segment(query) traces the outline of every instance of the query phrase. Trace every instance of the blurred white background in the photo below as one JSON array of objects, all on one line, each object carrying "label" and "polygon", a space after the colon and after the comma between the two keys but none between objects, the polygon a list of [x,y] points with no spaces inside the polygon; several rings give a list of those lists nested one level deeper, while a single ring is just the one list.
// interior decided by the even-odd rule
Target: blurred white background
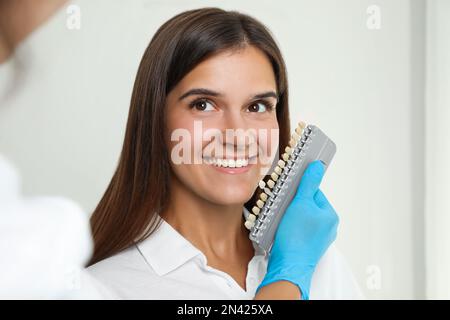
[{"label": "blurred white background", "polygon": [[[29,195],[48,194],[66,196],[80,203],[87,213],[93,210],[109,183],[121,149],[133,82],[141,56],[157,28],[175,14],[188,9],[211,6],[248,13],[267,25],[279,43],[287,64],[290,86],[291,123],[301,120],[318,125],[337,143],[338,151],[322,188],[342,218],[337,244],[347,258],[367,298],[407,299],[416,298],[450,298],[450,236],[446,229],[450,226],[450,167],[450,137],[447,122],[450,116],[450,0],[364,0],[236,1],[136,0],[124,2],[118,0],[70,1],[54,16],[26,39],[17,49],[15,57],[0,66],[0,152],[14,162],[22,174],[25,193]],[[80,9],[80,29],[68,29],[67,22],[74,13],[65,11],[73,3]]]}]

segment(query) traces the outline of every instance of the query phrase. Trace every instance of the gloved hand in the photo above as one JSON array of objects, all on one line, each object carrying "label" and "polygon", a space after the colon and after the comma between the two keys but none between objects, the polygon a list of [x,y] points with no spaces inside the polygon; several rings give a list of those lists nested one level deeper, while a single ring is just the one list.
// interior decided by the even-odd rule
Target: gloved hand
[{"label": "gloved hand", "polygon": [[301,180],[295,196],[282,218],[276,233],[272,249],[269,258],[267,272],[257,291],[262,287],[271,283],[282,280],[290,281],[298,286],[304,300],[309,299],[310,286],[313,273],[318,262],[329,246],[335,240],[337,233],[338,217],[335,211],[319,188],[324,172],[324,165],[319,161],[314,161],[307,167]]}]

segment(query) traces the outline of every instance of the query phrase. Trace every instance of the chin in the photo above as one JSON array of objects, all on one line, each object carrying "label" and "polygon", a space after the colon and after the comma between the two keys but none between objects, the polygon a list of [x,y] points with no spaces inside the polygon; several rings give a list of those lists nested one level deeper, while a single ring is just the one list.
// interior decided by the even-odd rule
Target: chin
[{"label": "chin", "polygon": [[220,193],[209,196],[212,202],[222,205],[234,205],[239,204],[243,205],[251,198],[253,194],[253,190],[249,190],[248,188],[238,188],[228,187],[223,189],[219,189]]}]

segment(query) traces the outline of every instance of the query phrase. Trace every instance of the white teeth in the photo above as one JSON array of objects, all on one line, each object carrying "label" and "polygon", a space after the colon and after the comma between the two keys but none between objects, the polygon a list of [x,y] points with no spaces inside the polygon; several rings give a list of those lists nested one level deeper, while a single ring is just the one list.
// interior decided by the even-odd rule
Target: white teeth
[{"label": "white teeth", "polygon": [[204,159],[204,163],[207,164],[214,165],[218,167],[222,167],[237,168],[244,167],[248,166],[250,160],[246,159],[235,159],[237,160],[231,159],[210,158],[205,157]]}]

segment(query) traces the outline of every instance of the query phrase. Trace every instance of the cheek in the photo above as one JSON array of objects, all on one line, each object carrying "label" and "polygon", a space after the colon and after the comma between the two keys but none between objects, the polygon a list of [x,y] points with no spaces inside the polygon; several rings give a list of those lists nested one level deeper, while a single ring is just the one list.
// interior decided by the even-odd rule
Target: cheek
[{"label": "cheek", "polygon": [[271,150],[271,154],[276,153],[276,151],[279,145],[279,130],[278,123],[275,123],[271,128],[270,130],[271,134],[269,135],[268,140],[269,150]]},{"label": "cheek", "polygon": [[260,154],[259,161],[262,167],[269,170],[274,160],[278,157],[279,137],[279,128],[276,120],[267,124],[267,126],[259,128],[258,133],[258,145]]},{"label": "cheek", "polygon": [[200,126],[185,122],[177,125],[168,127],[167,144],[169,152],[169,157],[172,164],[193,165],[201,164],[203,160],[202,156],[203,152],[202,151],[208,142],[203,140],[203,132]]}]

